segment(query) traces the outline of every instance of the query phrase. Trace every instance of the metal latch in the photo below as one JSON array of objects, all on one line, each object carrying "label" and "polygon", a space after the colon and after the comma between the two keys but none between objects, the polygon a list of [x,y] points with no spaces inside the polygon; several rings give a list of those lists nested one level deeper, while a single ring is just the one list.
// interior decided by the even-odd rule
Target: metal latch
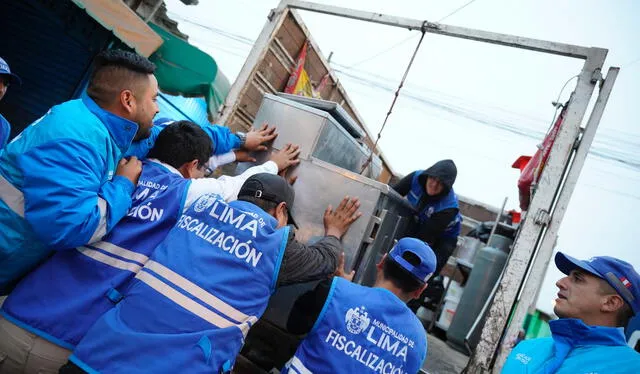
[{"label": "metal latch", "polygon": [[536,213],[534,217],[534,221],[536,224],[544,226],[544,225],[548,225],[550,221],[550,216],[548,211],[541,209],[539,209]]}]

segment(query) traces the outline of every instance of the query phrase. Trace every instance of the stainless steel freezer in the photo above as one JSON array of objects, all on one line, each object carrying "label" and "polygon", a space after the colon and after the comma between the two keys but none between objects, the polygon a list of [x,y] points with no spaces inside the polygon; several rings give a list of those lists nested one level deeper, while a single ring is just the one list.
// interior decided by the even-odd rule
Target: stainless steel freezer
[{"label": "stainless steel freezer", "polygon": [[[294,187],[296,194],[293,212],[299,227],[295,236],[303,242],[310,243],[324,235],[323,213],[329,203],[335,207],[344,196],[355,196],[360,198],[362,217],[353,224],[343,239],[346,268],[356,270],[354,281],[367,285],[374,284],[376,273],[376,264],[391,247],[394,240],[402,237],[415,222],[413,209],[408,202],[387,185],[357,173],[368,155],[364,149],[343,126],[330,113],[337,110],[330,106],[328,112],[277,96],[266,94],[254,122],[254,128],[265,122],[276,127],[278,135],[270,150],[255,155],[259,162],[265,161],[272,149],[281,149],[287,142],[301,145],[301,162],[289,175],[298,177]],[[314,286],[315,282],[299,285],[282,287],[273,296],[264,318],[285,329],[290,308],[297,297]],[[239,163],[234,170],[225,169],[227,174],[239,174],[251,165]],[[375,174],[375,168],[369,171],[369,175]]]}]

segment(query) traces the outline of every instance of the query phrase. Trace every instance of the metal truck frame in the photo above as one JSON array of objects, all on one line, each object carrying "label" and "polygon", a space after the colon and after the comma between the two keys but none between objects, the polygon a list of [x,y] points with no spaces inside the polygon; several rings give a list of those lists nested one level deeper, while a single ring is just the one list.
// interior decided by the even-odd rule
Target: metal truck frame
[{"label": "metal truck frame", "polygon": [[[567,112],[566,117],[554,143],[546,166],[536,186],[526,218],[522,222],[501,280],[498,285],[483,328],[480,342],[465,369],[466,373],[499,373],[510,351],[527,312],[534,304],[557,238],[557,233],[591,145],[611,91],[619,71],[617,67],[610,67],[605,78],[601,73],[608,50],[601,48],[580,46],[496,33],[426,21],[294,0],[281,0],[277,8],[272,10],[241,71],[230,91],[220,115],[219,121],[224,123],[244,89],[250,75],[266,52],[265,48],[289,11],[297,17],[296,10],[309,11],[407,29],[511,47],[584,60]],[[589,117],[583,127],[582,123],[597,84],[600,90]]]}]

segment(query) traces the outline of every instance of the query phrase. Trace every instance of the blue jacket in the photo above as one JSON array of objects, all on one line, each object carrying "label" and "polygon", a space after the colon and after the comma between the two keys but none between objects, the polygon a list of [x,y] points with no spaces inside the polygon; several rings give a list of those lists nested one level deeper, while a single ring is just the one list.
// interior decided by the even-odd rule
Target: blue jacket
[{"label": "blue jacket", "polygon": [[589,326],[577,319],[558,319],[550,322],[552,337],[521,341],[513,350],[507,359],[502,371],[503,374],[596,374],[635,374],[640,372],[640,355],[625,344],[625,339],[621,329],[609,327],[595,326]]},{"label": "blue jacket", "polygon": [[[433,214],[443,210],[452,208],[459,209],[458,197],[451,186],[447,195],[438,200],[426,203],[418,213],[418,219],[421,225],[429,225],[429,220]],[[420,175],[424,172],[420,171],[416,171],[412,180],[411,189],[407,195],[407,199],[416,209],[420,209],[420,203],[425,193],[424,186],[420,182]],[[461,231],[461,226],[462,218],[458,210],[458,212],[448,225],[442,235],[445,238],[457,238]]]},{"label": "blue jacket", "polygon": [[185,198],[191,181],[169,170],[158,162],[144,160],[142,173],[135,191],[132,209],[102,241],[71,250],[59,251],[32,272],[25,276],[7,298],[2,307],[2,316],[29,331],[68,349],[73,349],[95,321],[119,301],[126,283],[131,280],[145,263],[155,248],[165,237],[181,215]]},{"label": "blue jacket", "polygon": [[89,372],[117,373],[216,373],[230,370],[250,328],[264,312],[271,294],[274,290],[288,236],[288,227],[277,229],[277,220],[251,203],[241,201],[226,202],[212,193],[200,197],[182,216],[131,283],[121,301],[94,324],[76,347],[70,360]]},{"label": "blue jacket", "polygon": [[0,150],[2,150],[7,143],[10,135],[11,129],[10,123],[6,119],[5,117],[0,114]]},{"label": "blue jacket", "polygon": [[352,283],[340,277],[334,277],[327,299],[312,329],[297,349],[295,355],[285,366],[282,373],[418,373],[427,353],[427,337],[421,322],[399,298],[386,289],[366,287]]},{"label": "blue jacket", "polygon": [[[55,106],[44,116],[29,126],[0,152],[0,294],[6,292],[17,279],[28,271],[49,254],[52,249],[74,248],[98,240],[111,231],[114,226],[126,213],[131,205],[131,195],[135,186],[124,177],[114,176],[118,162],[123,156],[135,155],[142,159],[149,151],[163,126],[153,127],[150,138],[132,143],[138,125],[102,109],[85,94],[81,99],[74,100]],[[216,148],[217,153],[227,153],[233,141],[228,129],[218,126],[210,126],[202,128],[214,139],[222,142]]]}]

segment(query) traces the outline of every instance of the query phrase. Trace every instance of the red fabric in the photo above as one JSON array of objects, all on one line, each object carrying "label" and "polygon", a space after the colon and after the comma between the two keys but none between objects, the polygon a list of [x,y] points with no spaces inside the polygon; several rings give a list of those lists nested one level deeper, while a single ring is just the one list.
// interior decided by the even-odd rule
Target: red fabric
[{"label": "red fabric", "polygon": [[531,198],[531,188],[532,184],[537,183],[547,161],[549,155],[565,116],[567,105],[565,105],[556,121],[546,136],[533,157],[527,156],[520,156],[511,167],[521,169],[521,174],[518,180],[519,197],[520,205],[520,209],[524,211],[528,209]]},{"label": "red fabric", "polygon": [[307,52],[308,44],[306,40],[298,56],[295,69],[294,70],[289,78],[287,85],[285,88],[284,92],[290,94],[294,94],[295,90],[298,80],[304,68]]}]

